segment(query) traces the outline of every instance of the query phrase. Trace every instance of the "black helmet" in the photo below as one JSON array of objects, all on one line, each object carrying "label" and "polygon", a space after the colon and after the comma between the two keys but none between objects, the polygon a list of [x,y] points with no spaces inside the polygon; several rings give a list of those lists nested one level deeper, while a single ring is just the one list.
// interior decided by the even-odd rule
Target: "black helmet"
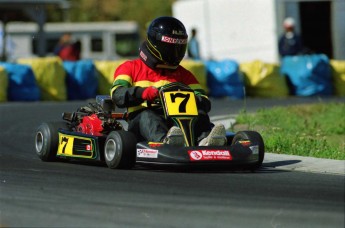
[{"label": "black helmet", "polygon": [[175,66],[179,65],[185,54],[187,46],[187,39],[188,37],[184,25],[177,19],[173,17],[168,17],[166,16],[157,18],[151,22],[147,32],[147,47],[151,54],[155,56],[159,60],[166,64],[170,65]]}]

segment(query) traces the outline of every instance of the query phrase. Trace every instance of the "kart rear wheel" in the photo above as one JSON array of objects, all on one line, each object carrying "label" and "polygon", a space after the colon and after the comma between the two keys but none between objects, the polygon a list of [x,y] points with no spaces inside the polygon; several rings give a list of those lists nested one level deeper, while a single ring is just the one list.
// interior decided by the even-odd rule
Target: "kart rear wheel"
[{"label": "kart rear wheel", "polygon": [[262,137],[258,132],[254,131],[240,131],[236,133],[232,141],[232,145],[236,144],[239,141],[243,141],[248,140],[252,142],[252,144],[258,145],[259,148],[258,149],[259,157],[257,162],[251,165],[250,165],[249,169],[253,171],[260,168],[262,164],[264,159],[265,149],[264,142]]},{"label": "kart rear wheel", "polygon": [[35,149],[36,153],[41,160],[44,161],[55,161],[58,147],[59,140],[58,135],[58,129],[60,128],[64,129],[68,129],[68,127],[66,123],[61,121],[57,122],[45,122],[43,123],[37,128],[35,138]]},{"label": "kart rear wheel", "polygon": [[134,134],[130,132],[122,130],[117,131],[112,131],[108,136],[105,143],[104,150],[104,156],[107,166],[112,169],[130,169],[134,166],[135,162],[136,154],[136,139]]}]

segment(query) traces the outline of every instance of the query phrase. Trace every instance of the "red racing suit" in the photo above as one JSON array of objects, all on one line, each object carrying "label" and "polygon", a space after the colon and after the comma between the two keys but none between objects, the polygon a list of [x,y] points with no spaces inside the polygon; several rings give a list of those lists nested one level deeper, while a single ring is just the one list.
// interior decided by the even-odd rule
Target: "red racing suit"
[{"label": "red racing suit", "polygon": [[[173,82],[180,82],[185,84],[194,90],[196,96],[199,112],[204,114],[200,119],[204,123],[195,125],[205,126],[198,130],[200,136],[203,131],[207,135],[211,128],[209,118],[206,113],[210,111],[211,107],[210,102],[203,89],[193,74],[183,67],[179,65],[176,69],[150,68],[139,58],[134,60],[130,60],[125,62],[117,68],[114,74],[114,81],[111,90],[111,96],[116,105],[121,108],[127,108],[129,117],[128,124],[129,124],[128,129],[134,132],[137,136],[141,136],[145,139],[151,141],[161,141],[164,137],[170,126],[166,126],[165,120],[161,117],[153,116],[156,112],[151,112],[143,114],[143,110],[147,110],[147,103],[142,98],[142,94],[146,87],[153,86],[159,89],[161,86],[169,84]],[[156,113],[158,115],[162,117],[163,113]]]}]

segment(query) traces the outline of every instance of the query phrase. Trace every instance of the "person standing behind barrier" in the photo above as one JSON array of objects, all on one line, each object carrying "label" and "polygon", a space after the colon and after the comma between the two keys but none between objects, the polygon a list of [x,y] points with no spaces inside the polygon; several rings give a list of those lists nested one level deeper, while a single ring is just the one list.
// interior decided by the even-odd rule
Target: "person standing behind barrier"
[{"label": "person standing behind barrier", "polygon": [[0,61],[13,61],[14,59],[15,44],[9,35],[7,35],[5,36],[4,32],[0,26]]},{"label": "person standing behind barrier", "polygon": [[73,42],[71,33],[66,33],[62,35],[59,41],[54,50],[54,54],[58,56],[64,61],[76,61],[80,60],[81,44],[81,42],[79,41]]},{"label": "person standing behind barrier", "polygon": [[303,49],[302,40],[300,36],[295,32],[295,22],[293,18],[289,17],[285,19],[283,24],[284,28],[284,34],[282,34],[279,40],[278,47],[279,49],[279,53],[281,57],[295,55],[302,54]]},{"label": "person standing behind barrier", "polygon": [[194,27],[191,31],[191,37],[188,44],[188,57],[195,60],[200,60],[199,43],[196,36],[197,35],[197,31]]}]

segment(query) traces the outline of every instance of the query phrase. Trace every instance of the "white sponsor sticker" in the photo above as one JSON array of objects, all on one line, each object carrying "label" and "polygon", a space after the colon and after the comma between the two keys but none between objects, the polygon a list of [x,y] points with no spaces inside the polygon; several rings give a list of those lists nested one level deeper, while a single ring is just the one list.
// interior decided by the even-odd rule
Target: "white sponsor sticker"
[{"label": "white sponsor sticker", "polygon": [[232,160],[232,155],[231,157],[230,151],[226,150],[191,150],[193,151],[188,151],[190,158],[191,161],[208,160]]},{"label": "white sponsor sticker", "polygon": [[142,158],[158,158],[158,150],[148,149],[137,149],[137,157]]},{"label": "white sponsor sticker", "polygon": [[257,145],[255,146],[250,146],[249,148],[251,149],[252,153],[256,155],[259,154],[259,146]]},{"label": "white sponsor sticker", "polygon": [[162,36],[162,37],[161,41],[163,42],[177,44],[187,44],[187,39],[182,39],[174,38],[166,36]]}]

